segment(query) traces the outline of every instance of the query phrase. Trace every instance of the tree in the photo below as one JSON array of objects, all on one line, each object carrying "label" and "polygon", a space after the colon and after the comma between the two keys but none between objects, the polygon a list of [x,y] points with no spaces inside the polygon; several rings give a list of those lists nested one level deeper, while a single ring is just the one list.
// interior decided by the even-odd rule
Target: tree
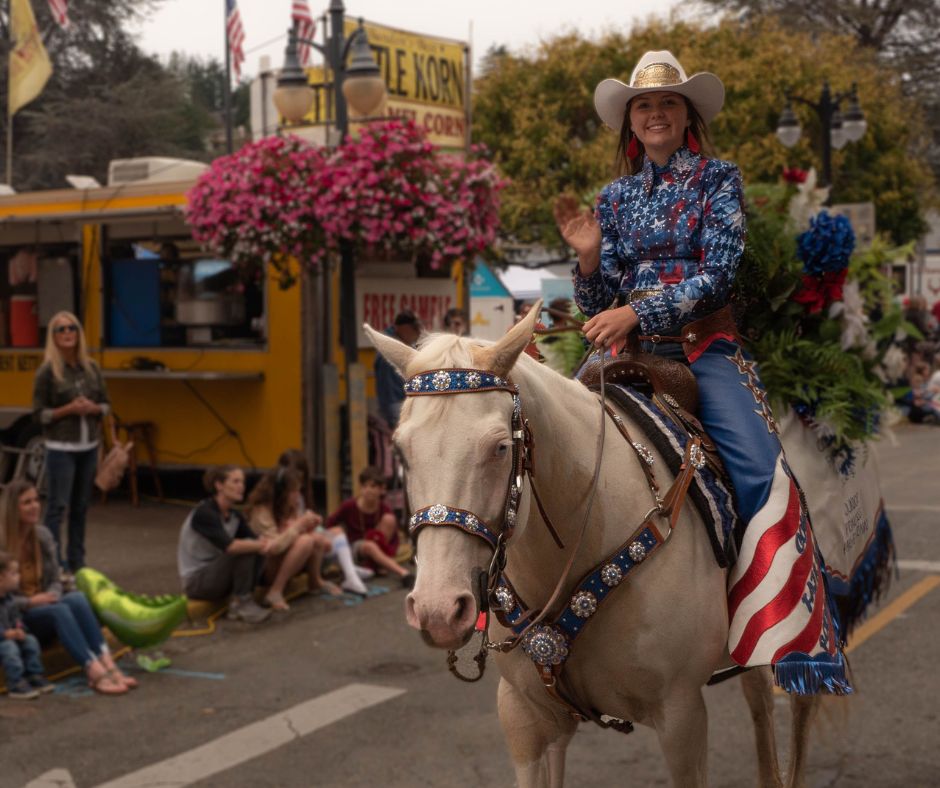
[{"label": "tree", "polygon": [[[70,27],[64,31],[51,20],[46,2],[32,3],[55,70],[42,94],[15,116],[14,181],[17,189],[62,188],[66,172],[92,175],[104,182],[111,159],[147,155],[162,155],[209,160],[215,152],[214,141],[220,139],[223,68],[216,60],[204,61],[174,54],[167,65],[141,51],[126,28],[156,5],[159,0],[91,0],[71,6]],[[236,122],[247,123],[247,84],[235,93]],[[0,64],[0,98],[5,103],[7,57]],[[6,29],[8,19],[0,13],[0,28]]]},{"label": "tree", "polygon": [[882,62],[903,77],[902,86],[906,94],[922,105],[932,133],[932,144],[926,152],[936,176],[940,176],[940,38],[936,30],[940,14],[940,0],[699,0],[703,5],[737,14],[744,18],[772,15],[778,18],[784,27],[814,34],[821,31],[851,37],[861,47],[876,53]]},{"label": "tree", "polygon": [[601,125],[593,108],[593,91],[600,79],[613,76],[627,80],[637,59],[647,50],[670,49],[690,73],[709,69],[718,73],[727,88],[725,107],[710,127],[717,154],[739,164],[746,182],[777,181],[784,166],[810,167],[819,162],[812,141],[819,139],[816,118],[796,107],[806,132],[797,147],[789,151],[778,143],[774,132],[787,88],[810,97],[827,79],[838,92],[857,82],[870,129],[861,141],[833,153],[834,201],[875,200],[879,227],[900,244],[920,235],[924,227],[922,213],[931,182],[919,145],[925,137],[921,109],[901,94],[900,76],[884,69],[875,56],[845,37],[822,32],[814,38],[784,29],[773,20],[748,23],[728,19],[711,28],[685,22],[654,22],[628,35],[615,31],[594,42],[573,33],[546,41],[533,56],[499,55],[475,84],[474,135],[493,151],[495,161],[512,183],[503,196],[503,233],[509,240],[558,248],[561,242],[551,215],[551,202],[561,191],[574,192],[590,205],[601,186],[612,178],[617,135]]}]

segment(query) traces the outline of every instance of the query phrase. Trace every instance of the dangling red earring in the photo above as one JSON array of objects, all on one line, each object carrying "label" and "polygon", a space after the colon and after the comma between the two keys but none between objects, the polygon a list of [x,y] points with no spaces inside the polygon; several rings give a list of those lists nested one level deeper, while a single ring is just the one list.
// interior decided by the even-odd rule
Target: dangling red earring
[{"label": "dangling red earring", "polygon": [[627,158],[631,160],[635,158],[639,155],[639,146],[638,139],[635,134],[631,134],[631,139],[626,151]]},{"label": "dangling red earring", "polygon": [[698,141],[691,130],[691,127],[687,131],[687,146],[692,153],[698,154],[700,151],[700,146]]}]

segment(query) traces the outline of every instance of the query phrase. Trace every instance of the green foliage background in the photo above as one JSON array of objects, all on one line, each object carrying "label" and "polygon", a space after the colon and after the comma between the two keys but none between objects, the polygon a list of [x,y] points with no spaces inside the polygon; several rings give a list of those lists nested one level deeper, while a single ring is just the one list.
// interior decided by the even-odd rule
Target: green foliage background
[{"label": "green foliage background", "polygon": [[794,107],[805,130],[799,143],[789,151],[778,142],[774,133],[787,89],[814,100],[827,79],[835,92],[847,91],[855,82],[869,126],[864,139],[833,153],[833,202],[875,201],[878,227],[897,245],[915,239],[924,231],[923,210],[932,193],[932,178],[924,158],[927,136],[919,107],[902,96],[899,77],[877,61],[874,52],[861,49],[851,38],[822,33],[815,37],[785,30],[770,19],[746,24],[728,19],[712,27],[674,20],[652,22],[629,33],[613,32],[593,41],[571,33],[547,41],[531,54],[492,53],[474,87],[474,139],[488,145],[501,169],[514,183],[503,195],[503,234],[512,241],[558,247],[561,243],[551,215],[551,201],[561,192],[573,192],[590,205],[600,187],[614,177],[615,133],[600,124],[593,107],[593,89],[604,77],[616,77],[626,81],[639,57],[648,50],[669,49],[680,59],[688,74],[706,70],[718,73],[726,88],[725,107],[710,128],[717,155],[739,164],[746,183],[775,182],[785,166],[818,166],[819,153],[812,147],[819,138],[818,120],[809,108]]}]

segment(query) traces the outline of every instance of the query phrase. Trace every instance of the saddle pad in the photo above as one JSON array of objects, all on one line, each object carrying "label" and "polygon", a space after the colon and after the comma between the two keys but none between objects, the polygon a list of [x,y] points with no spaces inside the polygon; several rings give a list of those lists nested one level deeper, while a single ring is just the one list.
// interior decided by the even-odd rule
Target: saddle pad
[{"label": "saddle pad", "polygon": [[[735,541],[732,537],[739,523],[732,493],[709,466],[705,466],[695,471],[688,495],[698,510],[709,537],[717,564],[724,569],[734,562]],[[610,383],[607,387],[607,396],[619,406],[643,433],[643,437],[653,444],[674,476],[678,475],[689,436],[658,408],[654,402],[634,389]]]}]

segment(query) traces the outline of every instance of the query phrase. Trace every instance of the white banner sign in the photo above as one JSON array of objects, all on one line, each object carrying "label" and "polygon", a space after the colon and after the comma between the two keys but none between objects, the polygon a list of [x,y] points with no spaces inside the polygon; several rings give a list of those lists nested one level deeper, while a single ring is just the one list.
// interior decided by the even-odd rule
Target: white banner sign
[{"label": "white banner sign", "polygon": [[450,277],[444,278],[361,278],[357,280],[357,323],[360,327],[358,341],[360,347],[372,347],[361,328],[363,323],[367,323],[375,329],[381,331],[392,325],[397,314],[405,310],[411,310],[420,320],[427,331],[443,331],[443,317],[449,309],[456,306],[456,284]]}]

